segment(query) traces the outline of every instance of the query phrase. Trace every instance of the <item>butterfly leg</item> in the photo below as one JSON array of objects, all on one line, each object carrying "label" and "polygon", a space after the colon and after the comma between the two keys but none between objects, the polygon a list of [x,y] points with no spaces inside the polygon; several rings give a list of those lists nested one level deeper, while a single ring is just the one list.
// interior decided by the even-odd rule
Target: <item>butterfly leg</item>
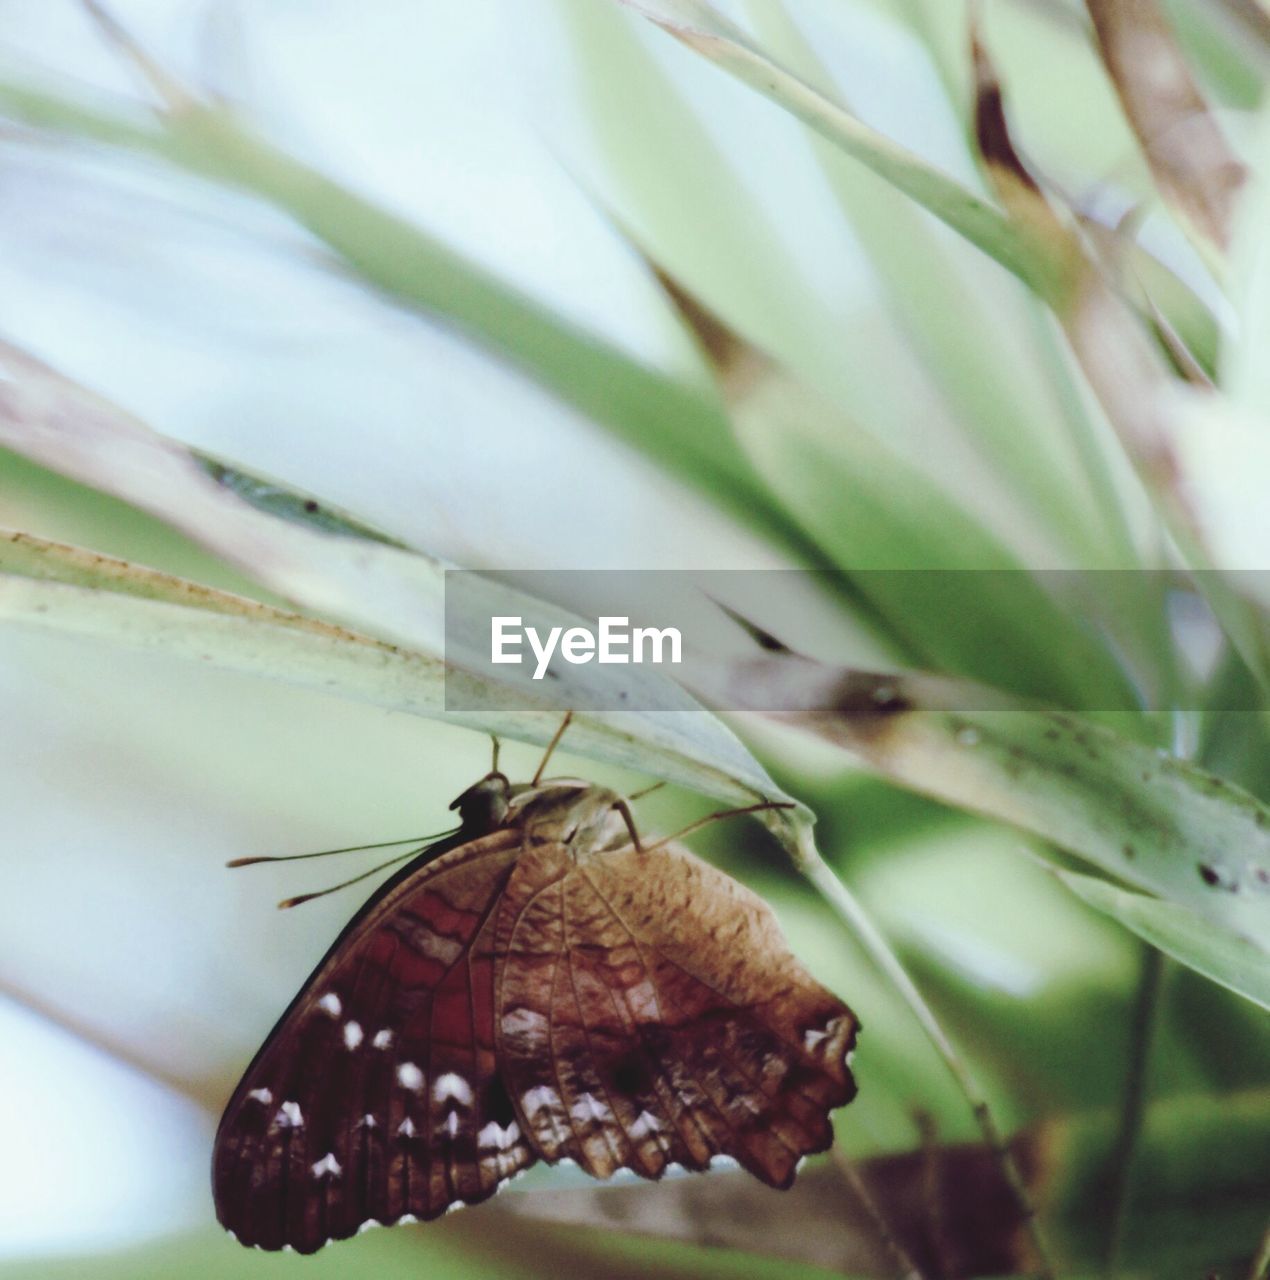
[{"label": "butterfly leg", "polygon": [[619,813],[623,819],[631,836],[633,845],[636,851],[643,852],[643,847],[637,829],[634,822],[633,815],[626,800],[619,798],[612,806],[613,810]]},{"label": "butterfly leg", "polygon": [[535,787],[540,783],[548,762],[563,736],[573,717],[572,710],[566,712],[561,724],[548,744],[530,785]]}]

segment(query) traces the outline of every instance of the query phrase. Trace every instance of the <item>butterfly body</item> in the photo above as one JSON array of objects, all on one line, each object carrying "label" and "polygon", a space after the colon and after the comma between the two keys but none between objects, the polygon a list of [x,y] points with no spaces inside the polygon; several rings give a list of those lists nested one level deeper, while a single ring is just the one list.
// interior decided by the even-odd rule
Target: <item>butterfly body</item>
[{"label": "butterfly body", "polygon": [[218,1217],[243,1243],[308,1252],[372,1223],[435,1217],[453,1205],[478,1203],[534,1161],[571,1159],[599,1178],[623,1168],[656,1179],[673,1163],[699,1170],[724,1153],[773,1186],[788,1186],[801,1156],[829,1147],[829,1111],[849,1101],[855,1089],[846,1062],[858,1025],[846,1005],[813,981],[788,950],[769,909],[756,896],[679,845],[638,845],[618,795],[572,778],[516,787],[494,772],[456,801],[464,827],[390,879],[355,917],[314,972],[246,1072],[222,1118],[212,1163]]}]

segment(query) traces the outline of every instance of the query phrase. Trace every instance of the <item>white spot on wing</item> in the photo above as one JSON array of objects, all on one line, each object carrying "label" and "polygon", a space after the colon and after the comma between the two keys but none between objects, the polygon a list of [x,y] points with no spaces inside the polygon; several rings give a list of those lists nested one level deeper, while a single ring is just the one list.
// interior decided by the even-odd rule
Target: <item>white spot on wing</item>
[{"label": "white spot on wing", "polygon": [[760,1071],[761,1081],[760,1087],[767,1091],[765,1086],[772,1083],[778,1083],[789,1073],[791,1065],[784,1057],[774,1055],[767,1058]]},{"label": "white spot on wing", "polygon": [[430,930],[422,928],[412,934],[412,946],[421,954],[448,966],[454,963],[462,953],[464,944],[456,940],[445,937]]},{"label": "white spot on wing", "polygon": [[544,1110],[554,1110],[560,1108],[561,1100],[555,1090],[545,1085],[536,1085],[525,1092],[521,1099],[522,1107],[527,1117],[531,1119],[538,1113]]},{"label": "white spot on wing", "polygon": [[350,1051],[359,1047],[364,1038],[363,1031],[359,1023],[353,1019],[344,1024],[343,1033],[344,1043]]},{"label": "white spot on wing", "polygon": [[514,1146],[520,1137],[520,1131],[517,1123],[513,1120],[505,1130],[495,1121],[488,1122],[479,1132],[477,1136],[478,1147],[483,1150],[507,1151]]},{"label": "white spot on wing", "polygon": [[267,1088],[258,1088],[250,1091],[247,1095],[248,1099],[260,1102],[266,1105],[271,1104],[273,1096],[271,1091]]},{"label": "white spot on wing", "polygon": [[735,1170],[740,1168],[739,1162],[733,1157],[729,1155],[720,1153],[711,1157],[709,1161],[709,1168],[716,1170]]},{"label": "white spot on wing", "polygon": [[333,1017],[337,1018],[341,1015],[343,1006],[339,996],[331,991],[319,998],[318,1007]]},{"label": "white spot on wing", "polygon": [[378,1122],[373,1114],[367,1112],[362,1118],[360,1122],[360,1126],[366,1129],[373,1129],[378,1127]]},{"label": "white spot on wing", "polygon": [[400,1124],[397,1131],[399,1135],[406,1137],[415,1137],[416,1129],[410,1117],[406,1117]]},{"label": "white spot on wing", "polygon": [[573,1120],[580,1122],[594,1121],[603,1124],[612,1123],[614,1118],[610,1108],[593,1094],[589,1092],[583,1092],[571,1109],[571,1116]]},{"label": "white spot on wing", "polygon": [[452,1138],[457,1137],[460,1125],[458,1114],[456,1110],[450,1110],[446,1116],[444,1127],[447,1134]]},{"label": "white spot on wing", "polygon": [[839,1035],[843,1027],[843,1019],[840,1015],[829,1020],[823,1029],[812,1029],[805,1032],[804,1037],[804,1048],[809,1052],[818,1052],[823,1044]]},{"label": "white spot on wing", "polygon": [[280,1127],[300,1127],[304,1123],[301,1109],[298,1103],[294,1101],[288,1100],[283,1102],[275,1118],[275,1123]]},{"label": "white spot on wing", "polygon": [[546,1033],[548,1025],[547,1017],[541,1013],[523,1006],[516,1006],[503,1014],[501,1022],[502,1030],[505,1035],[535,1037]]},{"label": "white spot on wing", "polygon": [[424,1082],[424,1075],[421,1069],[415,1064],[411,1062],[403,1062],[397,1068],[396,1077],[401,1086],[416,1092],[422,1089]]},{"label": "white spot on wing", "polygon": [[439,1104],[443,1104],[451,1098],[464,1108],[470,1106],[473,1099],[472,1091],[467,1081],[454,1072],[445,1072],[438,1077],[433,1087],[433,1099]]},{"label": "white spot on wing", "polygon": [[342,1174],[342,1168],[333,1153],[328,1153],[311,1166],[311,1173],[316,1180],[325,1176],[338,1177]]},{"label": "white spot on wing", "polygon": [[372,1045],[375,1049],[386,1050],[392,1045],[393,1039],[393,1034],[392,1029],[385,1029],[378,1030],[372,1040]]},{"label": "white spot on wing", "polygon": [[630,1126],[628,1130],[630,1137],[637,1141],[649,1135],[661,1132],[665,1127],[659,1119],[644,1109]]}]

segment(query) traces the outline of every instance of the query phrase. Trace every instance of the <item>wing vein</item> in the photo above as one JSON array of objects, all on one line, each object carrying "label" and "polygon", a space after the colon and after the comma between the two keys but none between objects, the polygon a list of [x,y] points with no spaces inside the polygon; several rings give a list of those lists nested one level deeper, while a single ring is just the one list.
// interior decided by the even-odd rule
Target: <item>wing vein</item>
[{"label": "wing vein", "polygon": [[[685,1063],[685,1072],[697,1087],[702,1097],[706,1099],[733,1137],[734,1141],[739,1142],[740,1134],[734,1123],[707,1088],[703,1080]],[[660,1024],[667,1025],[662,1012],[661,995],[655,978],[650,972],[649,979],[657,1004]],[[630,935],[631,929],[614,909],[614,914]],[[714,1147],[718,1145],[707,1137],[706,1141],[709,1146]],[[672,1091],[677,1092],[672,1080]],[[659,949],[654,948],[658,955],[662,954]],[[691,978],[692,974],[686,974]]]},{"label": "wing vein", "polygon": [[[659,988],[645,958],[643,947],[635,933],[595,882],[586,868],[579,868],[580,873],[590,885],[593,891],[630,939],[653,997],[659,1025],[666,1025]],[[643,1032],[642,1024],[630,1002],[628,992],[622,991],[622,1002],[626,1007],[645,1057],[653,1063],[656,1072],[668,1092],[671,1105],[677,1097],[677,1088],[667,1069],[658,1054],[649,1050]],[[684,1135],[682,1119],[686,1119],[692,1126],[700,1140],[708,1147],[715,1145],[691,1109],[669,1105],[668,1110],[686,1148],[691,1152],[691,1145]]]},{"label": "wing vein", "polygon": [[[562,880],[562,918],[563,938],[568,964],[569,979],[587,1053],[592,1062],[596,1061],[590,1027],[583,1011],[577,985],[573,952],[571,947],[568,920],[567,896],[563,891],[564,880]],[[632,1152],[642,1161],[642,1157],[620,1122],[612,1093],[597,1068],[594,1073],[607,1102],[608,1109],[614,1123],[623,1133]],[[618,1168],[624,1167],[626,1163],[610,1135],[607,1126],[600,1124],[601,1132]]]}]

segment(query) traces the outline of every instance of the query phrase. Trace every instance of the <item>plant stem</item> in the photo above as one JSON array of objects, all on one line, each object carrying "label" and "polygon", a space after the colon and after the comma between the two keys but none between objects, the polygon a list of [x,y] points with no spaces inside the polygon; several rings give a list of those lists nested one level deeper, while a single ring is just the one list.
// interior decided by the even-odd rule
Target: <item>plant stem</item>
[{"label": "plant stem", "polygon": [[1262,1237],[1258,1251],[1249,1274],[1249,1280],[1270,1280],[1270,1225],[1268,1225]]},{"label": "plant stem", "polygon": [[903,1280],[927,1280],[926,1276],[891,1230],[882,1211],[853,1160],[844,1154],[839,1146],[835,1145],[833,1152],[834,1164],[872,1222],[882,1244],[902,1271]]},{"label": "plant stem", "polygon": [[1103,1261],[1103,1275],[1112,1276],[1116,1272],[1132,1200],[1134,1162],[1140,1138],[1148,1093],[1147,1082],[1149,1059],[1157,1023],[1165,957],[1152,946],[1143,949],[1141,971],[1134,1006],[1119,1132],[1112,1158],[1113,1175],[1111,1224]]},{"label": "plant stem", "polygon": [[1055,1270],[1032,1201],[1019,1169],[996,1124],[987,1101],[969,1069],[899,959],[860,902],[823,860],[807,827],[799,831],[799,868],[851,932],[902,998],[944,1062],[969,1105],[985,1141],[1015,1199],[1035,1255],[1041,1280],[1055,1280]]}]

